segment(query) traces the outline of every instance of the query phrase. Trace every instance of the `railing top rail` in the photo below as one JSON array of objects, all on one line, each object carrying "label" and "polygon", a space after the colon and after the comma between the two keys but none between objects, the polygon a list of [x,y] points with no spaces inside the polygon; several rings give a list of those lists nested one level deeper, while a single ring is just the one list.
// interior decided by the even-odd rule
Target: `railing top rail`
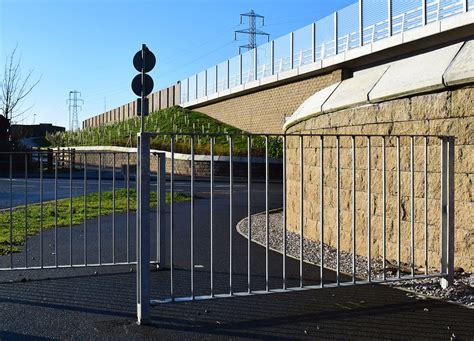
[{"label": "railing top rail", "polygon": [[245,132],[241,133],[208,133],[196,132],[192,133],[170,132],[148,132],[146,133],[153,137],[162,136],[198,136],[217,137],[221,136],[238,137],[244,136],[257,137],[261,136],[262,137],[296,137],[298,136],[309,137],[380,137],[394,138],[395,137],[403,137],[424,138],[424,137],[445,139],[446,138],[455,138],[455,136],[446,135],[428,134],[358,134],[336,134],[326,133],[322,134],[312,133],[249,133]]}]

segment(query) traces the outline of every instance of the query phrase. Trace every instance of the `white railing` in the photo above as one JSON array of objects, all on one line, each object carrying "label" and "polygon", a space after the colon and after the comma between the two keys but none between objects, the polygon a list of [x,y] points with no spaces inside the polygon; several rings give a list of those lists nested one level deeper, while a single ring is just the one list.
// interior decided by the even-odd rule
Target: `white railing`
[{"label": "white railing", "polygon": [[[369,13],[381,13],[379,3],[376,9],[374,3],[364,3],[364,0],[359,0],[360,4],[357,8],[354,4],[296,32],[292,32],[287,36],[277,39],[259,47],[243,55],[238,56],[239,60],[238,71],[230,72],[230,59],[225,62],[224,73],[219,72],[219,67],[215,66],[212,77],[207,77],[208,69],[204,71],[205,75],[204,81],[195,75],[181,81],[181,103],[186,103],[259,79],[274,75],[339,54],[364,45],[371,44],[375,42],[427,24],[445,19],[474,9],[474,0],[420,0],[412,4],[399,0],[386,0],[385,12],[378,16],[379,20],[373,23],[366,23],[365,16]],[[344,19],[338,20],[339,14],[345,12],[355,12],[352,27],[362,27],[362,33],[357,29],[339,35],[341,25],[347,26],[348,22]],[[302,47],[295,49],[295,34],[304,35],[302,41],[297,45]],[[284,53],[275,54],[276,46],[285,46]],[[259,56],[260,48],[266,51]],[[320,39],[321,34],[330,38]],[[389,16],[389,7],[392,14]]]}]

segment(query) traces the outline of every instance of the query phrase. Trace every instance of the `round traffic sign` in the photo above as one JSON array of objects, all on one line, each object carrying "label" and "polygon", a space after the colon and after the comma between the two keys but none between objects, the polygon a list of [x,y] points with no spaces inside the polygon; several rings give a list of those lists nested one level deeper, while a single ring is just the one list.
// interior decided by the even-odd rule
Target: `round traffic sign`
[{"label": "round traffic sign", "polygon": [[141,50],[136,53],[133,59],[133,64],[135,68],[138,72],[142,72],[142,67],[144,68],[144,72],[148,72],[152,70],[156,64],[156,60],[155,56],[150,50],[146,49],[144,53],[145,55],[145,62],[143,66],[142,50],[141,52]]},{"label": "round traffic sign", "polygon": [[152,92],[154,84],[153,80],[148,74],[144,74],[144,84],[142,84],[141,75],[139,74],[134,77],[131,84],[132,90],[136,96],[142,96],[142,89],[143,91],[143,95],[146,96],[150,94]]}]

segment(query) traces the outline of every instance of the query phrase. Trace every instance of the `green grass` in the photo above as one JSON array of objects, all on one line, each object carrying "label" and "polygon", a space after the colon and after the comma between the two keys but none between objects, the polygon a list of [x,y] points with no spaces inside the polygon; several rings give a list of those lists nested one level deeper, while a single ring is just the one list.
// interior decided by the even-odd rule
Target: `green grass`
[{"label": "green grass", "polygon": [[[69,226],[70,199],[66,198],[57,200],[57,215],[55,201],[48,201],[43,203],[43,230],[54,228],[56,225],[56,216],[57,218],[57,227]],[[19,252],[19,247],[25,242],[25,206],[18,206],[12,210],[12,251]],[[4,211],[0,213],[0,255],[8,254],[10,250],[10,211]],[[27,223],[29,236],[37,234],[40,230],[41,207],[40,204],[28,205]],[[84,196],[73,197],[72,204],[72,225],[80,224],[84,222]],[[97,192],[86,196],[87,208],[87,219],[95,218],[99,216],[99,197]],[[127,212],[127,189],[119,189],[115,191],[115,212]],[[101,216],[112,214],[113,210],[113,192],[102,192],[101,197]],[[131,211],[136,211],[136,190],[132,188],[129,192],[129,203]],[[179,202],[190,201],[191,196],[181,193],[174,193],[174,202]],[[150,205],[155,207],[157,203],[156,196],[156,192],[150,193]],[[166,202],[170,203],[170,193],[166,193]]]},{"label": "green grass", "polygon": [[[234,142],[234,155],[246,156],[247,150],[247,137],[242,135],[246,132],[216,120],[202,113],[177,107],[173,107],[152,113],[145,118],[145,130],[150,132],[203,133],[223,133],[235,135]],[[53,147],[84,146],[100,145],[113,146],[136,146],[136,136],[140,127],[140,117],[135,117],[125,121],[82,130],[75,132],[66,132],[49,135],[46,137]],[[210,154],[210,141],[208,136],[195,136],[195,153],[200,154]],[[282,158],[282,141],[275,137],[269,137],[269,156],[275,158]],[[151,144],[152,149],[170,150],[170,136],[159,136],[152,139]],[[228,155],[228,141],[226,136],[218,136],[215,140],[215,155]],[[190,153],[190,137],[177,136],[175,142],[175,152]],[[254,137],[252,147],[252,156],[263,156],[265,151],[265,141],[263,137]]]}]

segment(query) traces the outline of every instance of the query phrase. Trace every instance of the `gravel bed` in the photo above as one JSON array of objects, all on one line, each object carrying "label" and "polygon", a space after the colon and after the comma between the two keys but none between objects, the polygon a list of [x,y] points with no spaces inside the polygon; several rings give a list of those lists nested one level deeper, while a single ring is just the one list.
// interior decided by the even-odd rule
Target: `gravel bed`
[{"label": "gravel bed", "polygon": [[[459,303],[474,308],[474,274],[465,272],[461,269],[457,269],[454,285],[442,290],[438,278],[419,279],[390,282],[391,287],[404,289],[420,294],[440,298]],[[281,210],[274,210],[269,213],[269,248],[282,254],[283,250],[283,219]],[[266,245],[266,220],[265,213],[252,214],[252,241],[262,245]],[[303,238],[303,261],[313,264],[320,265],[321,242]],[[300,260],[300,234],[287,231],[286,236],[287,241],[286,252],[289,257]],[[324,267],[335,270],[337,266],[337,249],[324,243]],[[356,276],[361,279],[368,279],[368,259],[364,256],[356,255],[355,259],[356,269]],[[353,265],[353,256],[351,252],[340,251],[340,273],[351,274]],[[383,275],[383,262],[379,259],[371,259],[371,279],[381,279]],[[386,275],[388,278],[397,276],[397,265],[393,262],[386,261]],[[246,237],[248,233],[248,223],[246,217],[237,224],[237,231]],[[412,272],[407,264],[401,264],[402,275],[408,275]],[[415,274],[422,274],[421,269],[415,269]]]}]

